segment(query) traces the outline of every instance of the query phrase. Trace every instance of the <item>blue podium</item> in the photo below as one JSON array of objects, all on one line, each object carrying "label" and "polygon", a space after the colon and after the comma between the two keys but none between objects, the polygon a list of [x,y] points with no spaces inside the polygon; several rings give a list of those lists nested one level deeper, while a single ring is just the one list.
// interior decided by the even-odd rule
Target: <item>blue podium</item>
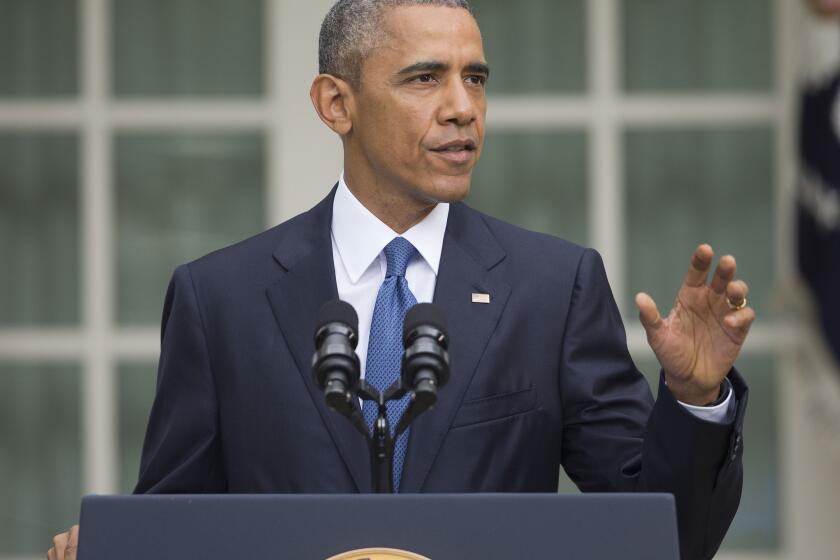
[{"label": "blue podium", "polygon": [[679,558],[674,497],[663,494],[414,494],[410,495],[223,495],[87,496],[82,500],[79,558],[83,560],[179,559],[196,558],[207,560],[266,558],[305,560],[417,559],[426,558],[434,560],[493,559],[502,560],[564,558],[572,559],[675,560]]}]

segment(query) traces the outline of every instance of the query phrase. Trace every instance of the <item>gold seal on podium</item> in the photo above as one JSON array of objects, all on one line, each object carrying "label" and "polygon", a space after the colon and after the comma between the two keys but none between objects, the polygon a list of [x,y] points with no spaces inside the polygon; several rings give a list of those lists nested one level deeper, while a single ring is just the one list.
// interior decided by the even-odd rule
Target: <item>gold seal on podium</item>
[{"label": "gold seal on podium", "polygon": [[332,557],[326,560],[430,560],[430,559],[414,553],[395,549],[377,548],[364,549],[346,552]]}]

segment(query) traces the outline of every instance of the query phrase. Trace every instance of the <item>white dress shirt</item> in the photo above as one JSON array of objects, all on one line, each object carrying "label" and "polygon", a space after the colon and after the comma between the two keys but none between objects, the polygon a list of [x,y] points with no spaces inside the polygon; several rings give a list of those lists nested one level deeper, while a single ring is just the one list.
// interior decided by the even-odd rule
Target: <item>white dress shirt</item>
[{"label": "white dress shirt", "polygon": [[[385,278],[387,266],[384,250],[385,246],[395,238],[400,236],[363,206],[348,188],[342,175],[334,198],[331,236],[336,280],[339,298],[354,306],[359,318],[358,343],[356,351],[360,359],[362,378],[365,373],[369,334],[375,303],[379,289]],[[432,303],[441,256],[443,240],[449,213],[449,205],[441,203],[422,221],[401,235],[417,249],[419,254],[412,258],[406,269],[406,280],[418,303]]]},{"label": "white dress shirt", "polygon": [[[387,244],[400,235],[373,215],[350,191],[342,174],[334,197],[331,233],[334,267],[339,298],[353,306],[359,317],[357,354],[360,360],[361,374],[364,379],[370,330],[374,307],[379,289],[385,278],[387,267],[384,249]],[[423,220],[401,235],[417,249],[418,253],[409,263],[406,270],[406,280],[418,303],[430,303],[433,298],[442,250],[442,246],[449,213],[449,204],[441,203]],[[731,392],[723,403],[714,407],[699,407],[679,402],[697,417],[709,421],[721,423],[727,421],[729,414],[734,413],[734,400]]]}]

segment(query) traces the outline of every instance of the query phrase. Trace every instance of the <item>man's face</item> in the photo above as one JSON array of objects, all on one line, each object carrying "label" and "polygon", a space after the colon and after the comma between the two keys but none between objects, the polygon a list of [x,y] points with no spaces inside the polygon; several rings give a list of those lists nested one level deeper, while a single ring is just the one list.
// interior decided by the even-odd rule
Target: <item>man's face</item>
[{"label": "man's face", "polygon": [[364,168],[364,175],[376,181],[379,189],[396,189],[423,203],[460,200],[468,194],[472,170],[479,159],[483,142],[486,107],[485,84],[488,73],[479,28],[467,10],[434,6],[412,6],[386,9],[384,18],[386,37],[381,45],[371,51],[362,68],[360,89],[355,94],[356,107],[347,141],[356,144],[348,151],[351,167]]}]

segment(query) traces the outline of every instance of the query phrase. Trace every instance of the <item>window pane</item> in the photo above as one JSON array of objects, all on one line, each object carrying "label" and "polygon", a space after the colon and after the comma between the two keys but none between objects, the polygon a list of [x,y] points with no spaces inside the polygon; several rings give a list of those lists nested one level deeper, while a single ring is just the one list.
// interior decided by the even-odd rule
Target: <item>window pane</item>
[{"label": "window pane", "polygon": [[31,555],[42,556],[55,534],[78,522],[80,504],[82,467],[80,385],[80,371],[77,366],[59,365],[30,365],[3,363],[0,367],[0,482],[0,501],[4,514],[0,529],[0,555],[15,556]]},{"label": "window pane", "polygon": [[781,494],[780,489],[780,467],[778,390],[776,362],[769,356],[750,356],[739,360],[738,366],[750,385],[749,402],[744,431],[744,466],[745,470],[743,495],[738,513],[724,544],[726,549],[777,549],[780,545],[781,524],[780,515]]},{"label": "window pane", "polygon": [[479,210],[522,227],[559,236],[578,243],[587,243],[587,139],[584,131],[567,132],[496,132],[487,136],[481,160],[474,174],[471,192],[467,202]]},{"label": "window pane", "polygon": [[4,263],[0,268],[0,327],[69,325],[79,322],[80,264],[79,221],[78,137],[72,133],[0,132],[0,250]]},{"label": "window pane", "polygon": [[490,93],[510,94],[517,93],[547,93],[552,92],[579,93],[586,89],[585,34],[586,25],[584,0],[521,0],[515,3],[508,0],[473,0],[471,3],[482,32],[486,57],[492,69],[488,89]]},{"label": "window pane", "polygon": [[264,88],[264,22],[263,0],[114,0],[112,7],[113,81],[114,93],[119,96],[259,96]]},{"label": "window pane", "polygon": [[76,0],[0,0],[0,78],[0,98],[75,96],[78,91],[78,6]]},{"label": "window pane", "polygon": [[[768,549],[777,550],[780,545],[781,522],[780,437],[778,421],[780,413],[778,406],[777,364],[772,355],[747,355],[739,358],[736,366],[749,385],[749,401],[744,427],[744,484],[739,510],[721,548],[725,551]],[[658,387],[659,367],[652,350],[634,356],[638,368],[643,371],[654,388]]]},{"label": "window pane", "polygon": [[118,385],[118,395],[119,417],[118,421],[119,437],[119,492],[127,494],[132,492],[137,482],[143,441],[155,393],[156,379],[155,365],[146,363],[124,363],[119,366]]},{"label": "window pane", "polygon": [[701,90],[706,91],[741,91],[770,90],[773,82],[773,21],[774,3],[766,0],[625,0],[622,4],[624,87],[630,91],[652,90],[665,91]]},{"label": "window pane", "polygon": [[178,265],[257,233],[263,229],[265,223],[264,196],[264,141],[261,133],[208,133],[204,134],[152,133],[121,133],[116,138],[115,160],[116,168],[118,320],[121,324],[155,326],[159,323],[165,289],[173,269]]},{"label": "window pane", "polygon": [[774,191],[773,132],[768,126],[720,130],[632,130],[625,135],[625,157],[627,216],[626,260],[628,316],[637,314],[632,300],[637,291],[650,292],[664,314],[670,309],[696,246],[703,242],[710,243],[719,257],[730,252],[737,258],[739,276],[750,285],[749,303],[756,311],[760,321],[767,318],[774,275]]}]

